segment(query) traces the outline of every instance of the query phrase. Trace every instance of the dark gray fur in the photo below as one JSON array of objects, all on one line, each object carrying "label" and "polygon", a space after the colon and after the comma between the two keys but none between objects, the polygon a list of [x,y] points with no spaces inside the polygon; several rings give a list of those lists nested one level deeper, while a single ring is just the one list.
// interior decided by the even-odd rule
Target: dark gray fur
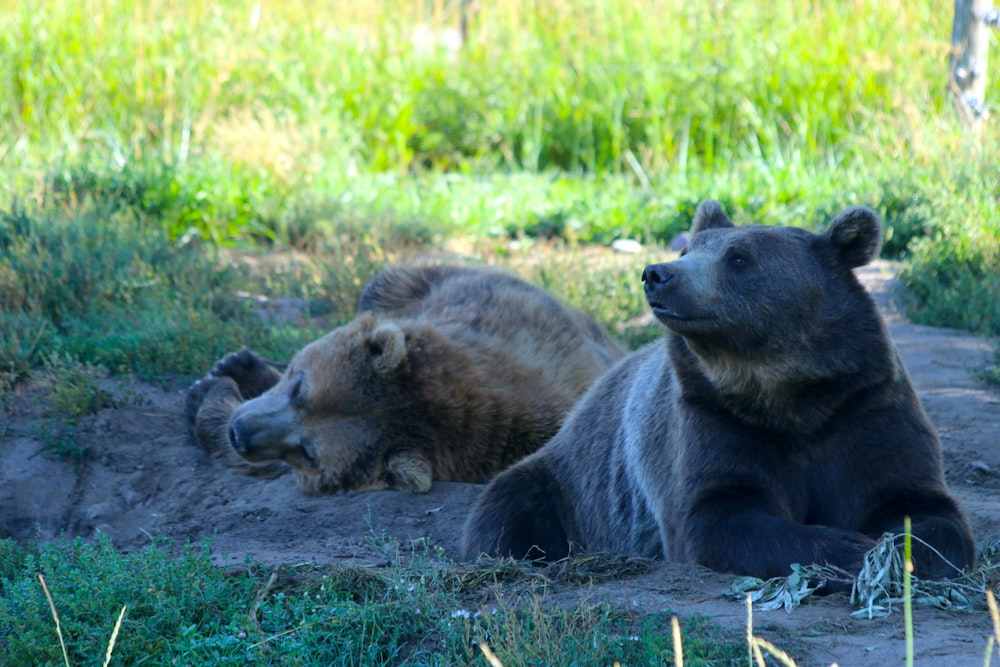
[{"label": "dark gray fur", "polygon": [[916,575],[927,578],[951,576],[975,563],[974,544],[967,522],[945,485],[939,439],[921,407],[875,305],[851,270],[876,258],[881,242],[881,225],[873,210],[856,206],[839,214],[822,235],[795,228],[733,227],[717,202],[704,202],[695,217],[690,244],[681,259],[647,267],[643,274],[647,301],[667,331],[666,336],[625,358],[587,392],[550,443],[494,479],[470,515],[464,538],[464,557],[489,555],[557,559],[575,551],[607,551],[696,562],[716,570],[765,577],[788,575],[790,564],[826,563],[856,574],[864,554],[885,531],[902,531],[904,515],[912,517],[913,533],[947,559],[916,542]]}]

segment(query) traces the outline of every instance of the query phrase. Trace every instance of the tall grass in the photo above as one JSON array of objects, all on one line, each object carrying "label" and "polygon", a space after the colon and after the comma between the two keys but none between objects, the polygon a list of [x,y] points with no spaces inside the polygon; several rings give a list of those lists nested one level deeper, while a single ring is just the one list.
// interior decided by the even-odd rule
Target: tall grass
[{"label": "tall grass", "polygon": [[[383,0],[377,3],[335,2],[48,0],[42,12],[31,2],[0,0],[0,96],[0,209],[73,230],[83,210],[106,207],[86,228],[99,235],[101,226],[149,229],[152,246],[289,248],[351,257],[341,249],[365,238],[368,219],[432,247],[455,235],[502,239],[524,235],[603,243],[622,236],[663,243],[686,226],[699,199],[719,198],[737,221],[817,226],[848,203],[871,203],[887,218],[886,254],[913,261],[905,279],[916,289],[915,313],[931,322],[1000,332],[993,302],[1000,265],[989,247],[1000,224],[996,203],[997,142],[972,144],[952,117],[946,71],[952,11],[932,4],[855,0],[846,3],[784,2],[683,3],[648,0],[505,0],[473,4],[467,41],[458,49],[449,34],[459,25],[459,0]],[[35,362],[51,342],[52,327],[5,299],[0,354],[18,368]],[[0,251],[0,289],[18,300],[37,286],[25,283],[15,241]],[[189,320],[206,309],[191,302],[188,312],[162,319],[167,330],[208,332]],[[90,293],[75,283],[67,299],[53,288],[54,302],[67,311]],[[959,304],[984,302],[984,317],[968,318]],[[125,261],[92,269],[120,277],[131,265]],[[56,259],[49,263],[53,284],[65,284]],[[133,244],[139,268],[153,266]],[[101,342],[78,352],[84,357],[107,345]],[[986,98],[1000,93],[994,80]]]},{"label": "tall grass", "polygon": [[[846,198],[853,179],[865,182],[900,160],[926,173],[963,150],[950,119],[950,94],[945,83],[951,10],[920,3],[857,1],[846,3],[783,2],[693,3],[616,0],[474,3],[467,43],[457,52],[442,36],[458,24],[458,0],[385,0],[372,4],[225,0],[221,2],[48,1],[42,13],[32,3],[7,1],[0,5],[0,79],[10,84],[0,88],[0,192],[22,199],[44,199],[47,176],[87,173],[92,178],[139,183],[133,196],[160,215],[176,237],[193,230],[217,241],[264,234],[281,225],[280,212],[304,199],[374,200],[409,209],[421,191],[371,175],[432,173],[487,174],[510,172],[624,175],[634,184],[674,200],[715,196],[752,204]],[[610,229],[633,234],[644,231],[640,224]],[[472,221],[456,213],[461,228]]]},{"label": "tall grass", "polygon": [[254,0],[192,3],[52,0],[41,13],[26,3],[8,3],[0,25],[3,76],[7,81],[0,118],[29,146],[69,151],[93,147],[121,157],[156,152],[182,160],[213,150],[277,176],[309,174],[310,159],[318,156],[328,165],[343,159],[369,170],[468,167],[479,159],[487,168],[626,171],[629,152],[648,170],[720,168],[735,160],[836,162],[864,149],[866,139],[903,138],[948,106],[944,80],[951,13],[931,5],[896,2],[665,3],[648,0],[613,0],[477,3],[467,44],[459,55],[434,39],[444,29],[457,27],[456,3],[386,0],[365,8],[357,3],[262,3]]},{"label": "tall grass", "polygon": [[169,164],[224,158],[238,180],[264,174],[270,188],[293,182],[295,188],[343,186],[353,172],[420,169],[493,170],[678,173],[694,177],[744,168],[827,170],[867,157],[873,143],[890,150],[913,149],[927,121],[947,111],[949,94],[944,83],[951,13],[930,5],[895,2],[662,3],[649,0],[611,0],[477,3],[467,43],[459,54],[441,44],[440,31],[457,27],[457,3],[386,0],[365,8],[355,3],[151,2],[51,0],[40,13],[28,3],[9,3],[0,18],[0,76],[11,83],[0,94],[0,122],[11,129],[7,162],[63,162],[83,154],[114,164],[151,156]]}]

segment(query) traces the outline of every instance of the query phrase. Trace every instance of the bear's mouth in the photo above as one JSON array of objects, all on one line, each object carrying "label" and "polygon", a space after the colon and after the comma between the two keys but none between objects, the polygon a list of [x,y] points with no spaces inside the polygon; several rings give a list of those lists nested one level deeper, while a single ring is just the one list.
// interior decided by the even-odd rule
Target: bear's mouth
[{"label": "bear's mouth", "polygon": [[654,315],[659,319],[663,319],[683,321],[692,319],[680,313],[674,309],[667,306],[661,302],[654,300],[648,300],[647,303],[651,308]]},{"label": "bear's mouth", "polygon": [[319,465],[315,452],[308,441],[305,441],[294,447],[288,447],[285,451],[281,459],[294,468],[301,471],[314,471],[318,469]]},{"label": "bear's mouth", "polygon": [[691,322],[712,319],[712,315],[700,314],[685,314],[657,300],[646,300],[656,318],[664,322]]}]

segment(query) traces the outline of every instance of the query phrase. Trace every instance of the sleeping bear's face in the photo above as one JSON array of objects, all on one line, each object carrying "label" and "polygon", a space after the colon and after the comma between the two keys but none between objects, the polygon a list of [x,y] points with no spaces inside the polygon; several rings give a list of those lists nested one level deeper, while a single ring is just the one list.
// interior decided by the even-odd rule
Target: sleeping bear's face
[{"label": "sleeping bear's face", "polygon": [[[251,462],[283,460],[296,469],[305,485],[316,491],[331,492],[343,488],[384,488],[389,485],[384,472],[385,453],[377,451],[384,420],[392,412],[407,407],[401,403],[400,382],[408,366],[405,334],[394,323],[380,323],[368,314],[334,331],[302,349],[292,360],[279,383],[260,396],[242,404],[231,416],[229,424],[229,441],[236,452]],[[309,482],[310,474],[324,477]]]},{"label": "sleeping bear's face", "polygon": [[718,205],[701,208],[693,224],[691,241],[678,260],[648,266],[642,274],[646,299],[660,323],[701,348],[743,357],[759,357],[792,350],[801,344],[813,343],[824,328],[843,311],[838,306],[856,286],[850,270],[875,258],[881,243],[880,225],[874,212],[864,208],[851,208],[836,217],[826,232],[818,235],[801,229],[752,226],[734,227]]}]

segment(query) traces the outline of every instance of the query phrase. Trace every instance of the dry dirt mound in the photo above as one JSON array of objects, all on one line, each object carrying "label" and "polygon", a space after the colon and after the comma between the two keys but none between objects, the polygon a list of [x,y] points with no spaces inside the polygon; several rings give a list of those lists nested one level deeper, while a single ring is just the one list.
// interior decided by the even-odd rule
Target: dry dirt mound
[{"label": "dry dirt mound", "polygon": [[[283,563],[349,561],[358,564],[381,566],[394,557],[386,546],[440,548],[446,555],[456,557],[462,521],[480,486],[440,482],[425,496],[388,491],[325,497],[305,496],[290,475],[268,481],[255,480],[221,469],[188,440],[183,419],[183,388],[170,391],[109,381],[108,390],[142,395],[142,404],[103,410],[79,423],[78,443],[87,450],[80,464],[43,458],[45,406],[34,391],[18,399],[0,424],[0,536],[20,539],[107,535],[124,551],[147,545],[153,537],[172,537],[176,544],[212,536],[218,561]],[[977,382],[969,374],[990,353],[987,341],[962,332],[913,325],[900,317],[893,303],[895,284],[886,266],[865,269],[861,274],[886,311],[891,332],[927,410],[941,432],[949,482],[963,504],[980,541],[1000,535],[1000,393]],[[901,615],[875,620],[852,620],[846,597],[837,595],[809,603],[789,615],[782,611],[756,614],[755,625],[760,634],[788,642],[800,665],[837,663],[841,665],[900,664],[904,653]],[[594,600],[610,599],[625,605],[709,615],[739,636],[746,620],[743,606],[720,597],[733,578],[686,565],[662,564],[649,574],[589,589],[584,593]],[[916,610],[917,665],[980,665],[991,628],[987,615]]]}]

